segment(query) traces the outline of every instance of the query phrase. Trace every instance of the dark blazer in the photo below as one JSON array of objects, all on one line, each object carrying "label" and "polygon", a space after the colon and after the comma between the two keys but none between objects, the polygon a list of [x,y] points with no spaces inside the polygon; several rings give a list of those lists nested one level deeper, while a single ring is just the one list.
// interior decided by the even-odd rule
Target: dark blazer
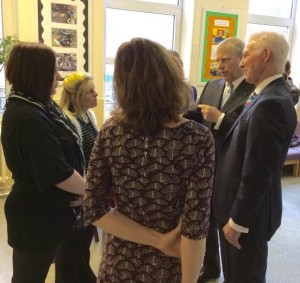
[{"label": "dark blazer", "polygon": [[249,235],[254,235],[269,240],[280,225],[282,210],[281,187],[281,175],[288,148],[296,126],[296,115],[289,91],[283,78],[279,78],[272,82],[255,98],[250,106],[243,111],[227,134],[220,148],[213,198],[213,207],[218,223],[226,223],[231,217],[236,224],[249,228]]},{"label": "dark blazer", "polygon": [[214,130],[215,123],[208,122],[203,119],[202,115],[200,110],[196,110],[190,111],[183,116],[185,117],[194,120],[208,127],[212,132],[214,136],[217,150],[219,145],[235,121],[242,111],[245,103],[250,95],[253,91],[255,87],[254,85],[247,83],[244,79],[234,91],[228,100],[222,108],[221,107],[222,98],[225,85],[225,79],[215,79],[210,81],[206,84],[198,101],[197,100],[197,104],[206,104],[215,107],[221,111],[225,114],[224,118],[218,130]]}]

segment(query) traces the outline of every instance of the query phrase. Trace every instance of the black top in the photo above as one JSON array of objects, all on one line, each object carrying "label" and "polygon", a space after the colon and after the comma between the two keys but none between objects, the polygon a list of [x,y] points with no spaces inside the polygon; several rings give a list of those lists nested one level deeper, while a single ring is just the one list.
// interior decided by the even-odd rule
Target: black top
[{"label": "black top", "polygon": [[87,123],[80,118],[77,118],[78,121],[80,125],[82,133],[82,148],[84,156],[85,164],[85,172],[86,172],[88,165],[92,149],[96,138],[98,133],[94,126],[92,124],[90,120],[88,120],[88,123]]},{"label": "black top", "polygon": [[70,200],[76,196],[57,188],[55,184],[63,181],[70,177],[75,169],[81,174],[83,173],[81,168],[82,156],[80,149],[71,133],[52,119],[42,108],[22,99],[9,98],[3,117],[1,139],[7,166],[11,170],[14,183],[11,192],[8,196],[5,205],[5,213],[7,221],[8,237],[8,244],[14,248],[31,251],[40,251],[50,249],[60,241],[64,235],[70,231],[75,220],[73,211],[69,205]]}]

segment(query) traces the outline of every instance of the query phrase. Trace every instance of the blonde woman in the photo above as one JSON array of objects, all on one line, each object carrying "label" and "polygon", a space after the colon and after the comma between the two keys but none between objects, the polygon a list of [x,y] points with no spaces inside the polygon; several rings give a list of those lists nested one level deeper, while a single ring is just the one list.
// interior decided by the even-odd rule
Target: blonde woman
[{"label": "blonde woman", "polygon": [[[98,132],[96,119],[94,113],[89,109],[97,106],[97,94],[92,76],[88,73],[80,73],[76,72],[69,75],[64,79],[63,86],[63,90],[60,105],[76,128],[81,140],[82,149],[85,163],[84,170],[86,172],[91,151]],[[86,227],[75,227],[72,232],[65,245],[66,248],[62,251],[65,255],[60,258],[64,258],[64,263],[60,265],[62,269],[56,271],[56,283],[67,282],[77,282],[94,283],[96,282],[96,278],[89,264],[90,257],[90,253],[89,249],[93,236],[95,230],[94,226],[90,225]],[[78,207],[78,212],[82,215],[82,206]]]},{"label": "blonde woman", "polygon": [[63,90],[60,105],[77,129],[82,141],[82,147],[84,155],[85,163],[85,173],[87,168],[89,159],[93,144],[98,132],[97,121],[94,112],[90,108],[97,107],[97,97],[98,95],[95,89],[93,78],[89,73],[81,73],[77,72],[69,75],[64,79],[63,86]]}]

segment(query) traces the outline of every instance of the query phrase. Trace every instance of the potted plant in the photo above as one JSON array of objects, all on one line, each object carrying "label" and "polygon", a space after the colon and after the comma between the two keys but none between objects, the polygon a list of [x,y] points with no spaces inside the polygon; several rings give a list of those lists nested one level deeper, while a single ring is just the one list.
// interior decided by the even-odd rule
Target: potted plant
[{"label": "potted plant", "polygon": [[0,39],[0,70],[1,72],[5,64],[9,54],[12,48],[15,44],[19,42],[17,35],[9,35],[11,36],[7,36],[2,39]]}]

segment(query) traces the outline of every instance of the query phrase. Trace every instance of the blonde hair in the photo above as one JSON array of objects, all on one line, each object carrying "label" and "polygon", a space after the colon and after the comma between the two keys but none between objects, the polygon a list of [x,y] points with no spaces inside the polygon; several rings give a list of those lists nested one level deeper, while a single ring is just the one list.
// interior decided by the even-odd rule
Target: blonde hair
[{"label": "blonde hair", "polygon": [[82,95],[86,94],[90,89],[93,82],[93,78],[91,74],[83,72],[75,72],[65,77],[63,84],[63,89],[61,97],[60,104],[61,108],[66,109],[76,115],[81,115],[84,113],[79,102]]}]

